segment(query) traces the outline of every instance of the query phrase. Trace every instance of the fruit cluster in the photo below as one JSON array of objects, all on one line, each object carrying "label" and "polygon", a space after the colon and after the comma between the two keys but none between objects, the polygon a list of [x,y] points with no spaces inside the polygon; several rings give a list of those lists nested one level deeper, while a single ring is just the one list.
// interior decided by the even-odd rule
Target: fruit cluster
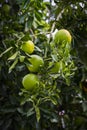
[{"label": "fruit cluster", "polygon": [[38,55],[32,54],[34,51],[34,49],[35,47],[33,42],[29,40],[30,41],[28,41],[24,43],[23,44],[21,47],[22,50],[26,53],[31,54],[29,58],[28,59],[29,63],[30,64],[26,65],[30,73],[24,76],[22,82],[23,85],[26,90],[32,90],[36,88],[39,84],[39,80],[37,75],[33,73],[35,73],[38,72],[40,69],[44,64],[43,58]]},{"label": "fruit cluster", "polygon": [[[37,75],[36,74],[41,68],[42,67],[44,66],[44,61],[42,57],[38,55],[34,54],[31,54],[35,51],[34,50],[35,47],[33,42],[29,40],[29,41],[26,42],[22,44],[21,48],[24,52],[29,54],[31,56],[28,59],[29,63],[30,64],[26,65],[30,73],[24,76],[22,82],[23,85],[26,90],[32,90],[36,88],[37,88],[37,87],[39,84],[39,80]],[[69,32],[69,31],[66,30],[66,29],[62,29],[60,30],[55,34],[53,42],[53,46],[58,46],[57,47],[58,49],[61,49],[59,48],[58,47],[62,47],[61,45],[63,45],[64,43],[64,45],[68,44],[68,46],[70,46],[71,40],[72,38]],[[58,61],[54,63],[53,62],[49,62],[49,64],[50,67],[51,65],[50,64],[54,64],[53,65],[53,66],[52,69],[50,69],[49,73],[58,73],[61,67],[60,66],[60,65],[62,62],[61,63],[59,62],[63,60],[60,60],[58,63]],[[55,47],[53,47],[54,52],[56,50]],[[61,52],[57,52],[57,53],[54,54],[56,55]],[[67,51],[67,55],[69,52],[70,51]],[[68,54],[67,57],[65,54],[66,59],[67,59]],[[64,59],[65,61],[63,62],[65,62],[67,61]],[[64,63],[64,65],[66,64],[68,63]],[[64,46],[63,49],[64,51]],[[52,48],[52,45],[51,46]]]}]

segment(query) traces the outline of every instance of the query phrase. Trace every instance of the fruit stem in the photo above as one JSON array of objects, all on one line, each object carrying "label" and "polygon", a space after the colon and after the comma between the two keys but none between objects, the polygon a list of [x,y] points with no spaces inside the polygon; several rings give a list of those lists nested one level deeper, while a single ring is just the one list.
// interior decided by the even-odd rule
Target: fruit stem
[{"label": "fruit stem", "polygon": [[37,120],[36,125],[36,130],[41,130],[39,122]]}]

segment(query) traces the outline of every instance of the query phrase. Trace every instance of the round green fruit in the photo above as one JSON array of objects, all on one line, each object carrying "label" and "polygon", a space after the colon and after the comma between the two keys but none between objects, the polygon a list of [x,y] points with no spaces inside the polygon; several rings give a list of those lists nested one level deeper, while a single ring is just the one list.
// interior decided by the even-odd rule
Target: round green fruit
[{"label": "round green fruit", "polygon": [[69,31],[65,29],[63,29],[59,30],[55,35],[54,38],[54,42],[57,43],[63,43],[63,42],[67,43],[71,43],[72,38],[70,32]]},{"label": "round green fruit", "polygon": [[8,4],[4,4],[2,10],[3,8],[3,12],[8,13],[10,12],[10,8],[11,8]]},{"label": "round green fruit", "polygon": [[27,66],[30,72],[38,72],[40,69],[44,64],[43,58],[37,55],[30,55],[32,56],[28,59],[31,64]]},{"label": "round green fruit", "polygon": [[21,47],[22,50],[27,53],[32,54],[34,51],[34,43],[31,41],[29,40],[25,42]]},{"label": "round green fruit", "polygon": [[32,74],[28,74],[24,76],[22,82],[23,85],[26,90],[35,90],[39,84],[39,80],[37,76],[38,75]]}]

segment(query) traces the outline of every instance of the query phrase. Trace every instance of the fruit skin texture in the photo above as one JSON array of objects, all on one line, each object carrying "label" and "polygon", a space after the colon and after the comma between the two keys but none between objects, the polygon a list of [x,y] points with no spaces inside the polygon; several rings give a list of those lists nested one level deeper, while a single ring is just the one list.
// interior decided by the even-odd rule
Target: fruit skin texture
[{"label": "fruit skin texture", "polygon": [[34,51],[34,43],[31,41],[29,40],[25,42],[21,47],[22,50],[27,53],[32,54]]},{"label": "fruit skin texture", "polygon": [[37,55],[31,55],[31,58],[28,59],[31,64],[27,66],[30,72],[38,72],[40,69],[44,64],[43,58]]},{"label": "fruit skin texture", "polygon": [[71,43],[72,38],[71,35],[68,30],[64,29],[59,30],[55,35],[54,38],[54,42],[57,43],[63,43],[61,42]]},{"label": "fruit skin texture", "polygon": [[28,74],[24,76],[22,82],[23,85],[26,90],[32,90],[36,89],[39,84],[39,80],[37,76],[38,75],[32,74]]}]

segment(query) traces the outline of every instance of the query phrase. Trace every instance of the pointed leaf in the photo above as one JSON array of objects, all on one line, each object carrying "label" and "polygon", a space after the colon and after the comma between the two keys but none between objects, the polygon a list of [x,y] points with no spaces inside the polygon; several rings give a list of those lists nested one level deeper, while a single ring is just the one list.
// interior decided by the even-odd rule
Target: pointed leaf
[{"label": "pointed leaf", "polygon": [[5,51],[0,54],[0,58],[1,57],[6,53],[10,51],[13,47],[9,47],[9,48],[5,50]]},{"label": "pointed leaf", "polygon": [[28,117],[34,114],[35,113],[34,108],[30,108],[32,109],[29,109],[27,113],[27,117]]},{"label": "pointed leaf", "polygon": [[9,69],[9,73],[14,69],[18,61],[18,59],[16,59],[10,67]]},{"label": "pointed leaf", "polygon": [[17,57],[18,53],[19,52],[15,52],[12,56],[7,59],[9,60],[13,60]]}]

